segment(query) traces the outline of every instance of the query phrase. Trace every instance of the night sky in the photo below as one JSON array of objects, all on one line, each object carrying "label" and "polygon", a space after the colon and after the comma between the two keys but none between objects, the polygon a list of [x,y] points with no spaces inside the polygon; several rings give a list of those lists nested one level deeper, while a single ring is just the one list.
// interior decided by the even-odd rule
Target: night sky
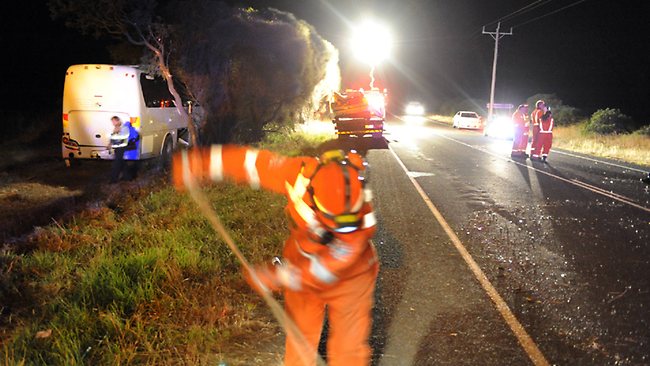
[{"label": "night sky", "polygon": [[[381,86],[388,88],[396,103],[417,98],[433,108],[445,99],[463,97],[487,100],[489,96],[494,43],[490,36],[481,34],[482,25],[494,32],[497,20],[533,3],[542,5],[531,11],[504,21],[502,29],[514,27],[513,34],[500,40],[495,102],[518,104],[536,93],[555,93],[565,104],[580,108],[590,113],[599,108],[615,107],[644,124],[650,124],[646,104],[650,98],[650,58],[646,49],[650,43],[650,0],[609,1],[605,0],[505,0],[492,1],[474,0],[357,0],[251,0],[237,3],[259,7],[268,6],[291,12],[315,26],[318,32],[339,48],[345,86],[360,86],[367,82],[368,67],[353,59],[348,44],[351,32],[349,25],[364,17],[374,17],[389,26],[395,38],[391,59],[379,65],[376,75]],[[60,104],[63,76],[68,65],[78,63],[110,63],[104,43],[65,28],[61,22],[51,20],[44,1],[31,0],[4,14],[0,39],[4,66],[3,80],[0,89],[3,110],[21,108],[27,104],[49,108]]]}]

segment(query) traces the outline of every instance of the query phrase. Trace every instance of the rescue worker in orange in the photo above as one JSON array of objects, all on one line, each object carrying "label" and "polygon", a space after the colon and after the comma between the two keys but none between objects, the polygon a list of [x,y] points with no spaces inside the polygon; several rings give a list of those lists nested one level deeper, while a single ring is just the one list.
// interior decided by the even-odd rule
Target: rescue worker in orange
[{"label": "rescue worker in orange", "polygon": [[532,112],[531,116],[531,120],[533,128],[532,132],[531,151],[530,156],[531,160],[540,160],[539,145],[539,126],[541,118],[545,112],[546,112],[547,108],[543,100],[538,100],[535,105],[536,109]]},{"label": "rescue worker in orange", "polygon": [[528,104],[523,104],[518,106],[517,110],[512,114],[512,120],[515,128],[512,148],[511,157],[528,157],[526,150],[528,142],[529,121],[528,112]]},{"label": "rescue worker in orange", "polygon": [[547,161],[548,155],[552,146],[553,135],[552,132],[554,125],[554,120],[550,109],[548,109],[542,116],[540,119],[538,141],[538,150],[542,161],[546,163]]},{"label": "rescue worker in orange", "polygon": [[[214,145],[209,148],[190,151],[186,160],[177,155],[173,162],[173,177],[176,187],[182,187],[184,166],[188,166],[192,176],[204,181],[218,181],[227,180],[256,189],[260,188],[285,195],[289,201],[285,209],[290,222],[290,234],[284,245],[281,265],[265,265],[257,267],[256,274],[267,288],[275,290],[283,289],[286,310],[314,351],[309,365],[316,365],[316,352],[321,334],[326,306],[329,323],[329,338],[327,344],[328,365],[362,366],[370,363],[371,350],[368,343],[375,285],[379,267],[375,249],[370,240],[374,234],[376,221],[371,204],[371,193],[365,186],[362,173],[367,165],[362,157],[353,151],[331,150],[318,157],[287,157],[268,151],[233,145]],[[284,365],[291,366],[304,364],[291,334],[287,335]]]}]

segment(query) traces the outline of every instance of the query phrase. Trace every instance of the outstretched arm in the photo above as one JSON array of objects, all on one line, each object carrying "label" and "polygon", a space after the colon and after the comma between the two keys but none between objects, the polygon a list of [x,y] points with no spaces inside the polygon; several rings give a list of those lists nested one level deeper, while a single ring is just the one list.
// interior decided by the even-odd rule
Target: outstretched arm
[{"label": "outstretched arm", "polygon": [[172,171],[174,184],[177,188],[182,188],[185,184],[183,176],[184,164],[189,164],[189,170],[193,177],[203,182],[208,181],[215,182],[230,181],[256,189],[260,188],[282,194],[286,194],[285,182],[295,179],[307,158],[301,157],[290,158],[267,150],[258,150],[248,146],[228,145],[214,145],[204,148],[194,149],[188,152],[188,159],[184,162],[180,153],[174,156]]}]

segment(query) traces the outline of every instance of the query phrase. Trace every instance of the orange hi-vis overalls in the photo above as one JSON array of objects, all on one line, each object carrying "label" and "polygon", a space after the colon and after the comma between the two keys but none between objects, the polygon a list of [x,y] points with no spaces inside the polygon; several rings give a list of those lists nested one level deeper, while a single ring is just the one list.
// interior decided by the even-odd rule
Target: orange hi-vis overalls
[{"label": "orange hi-vis overalls", "polygon": [[515,128],[512,149],[512,155],[523,155],[525,154],[528,142],[528,132],[529,126],[528,119],[528,115],[517,110],[512,114],[512,120]]},{"label": "orange hi-vis overalls", "polygon": [[[284,245],[283,256],[286,261],[298,268],[302,285],[300,290],[284,289],[285,309],[314,350],[312,366],[316,364],[316,354],[324,320],[326,305],[329,321],[329,338],[327,344],[328,365],[364,366],[370,363],[371,350],[368,344],[375,283],[379,267],[375,249],[370,240],[374,234],[376,221],[370,202],[372,192],[364,190],[364,201],[359,213],[362,217],[360,228],[348,233],[330,232],[331,240],[323,245],[318,240],[326,230],[318,220],[308,193],[310,177],[302,174],[312,171],[319,165],[318,159],[311,157],[285,157],[266,150],[260,150],[234,145],[215,145],[201,150],[201,166],[190,163],[193,176],[206,180],[219,181],[226,179],[257,189],[261,188],[285,195],[289,199],[285,209],[290,221],[290,234]],[[286,343],[285,366],[305,365],[289,333]],[[182,167],[174,166],[174,181],[182,180]],[[183,164],[179,158],[173,164]]]},{"label": "orange hi-vis overalls", "polygon": [[531,120],[533,128],[532,130],[531,151],[531,158],[539,158],[539,126],[541,118],[545,112],[541,109],[537,108],[531,113]]},{"label": "orange hi-vis overalls", "polygon": [[538,152],[545,161],[551,149],[552,145],[553,136],[552,132],[554,125],[554,120],[552,116],[550,116],[546,119],[540,118],[539,132],[538,139],[539,140],[538,147]]}]

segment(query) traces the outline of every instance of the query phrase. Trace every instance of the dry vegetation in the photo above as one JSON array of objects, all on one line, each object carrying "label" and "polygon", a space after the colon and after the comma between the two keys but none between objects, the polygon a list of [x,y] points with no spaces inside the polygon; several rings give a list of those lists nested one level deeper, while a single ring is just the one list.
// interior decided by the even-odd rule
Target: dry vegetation
[{"label": "dry vegetation", "polygon": [[586,154],[629,162],[646,166],[650,166],[650,136],[638,134],[602,135],[594,134],[584,134],[582,125],[578,124],[569,126],[559,126],[554,129],[554,135],[553,146],[560,148]]}]

